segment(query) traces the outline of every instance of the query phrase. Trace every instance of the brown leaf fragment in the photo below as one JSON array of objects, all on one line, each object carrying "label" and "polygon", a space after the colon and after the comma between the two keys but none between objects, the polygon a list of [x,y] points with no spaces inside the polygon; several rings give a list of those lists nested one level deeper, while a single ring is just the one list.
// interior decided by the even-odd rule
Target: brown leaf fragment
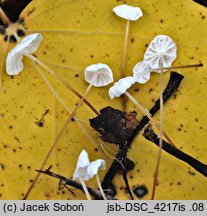
[{"label": "brown leaf fragment", "polygon": [[93,127],[100,135],[102,140],[111,143],[119,144],[120,145],[125,143],[132,134],[134,130],[138,124],[136,117],[137,114],[134,112],[127,113],[113,108],[111,107],[107,107],[100,110],[100,115],[94,118],[89,120],[90,122],[91,127]]}]

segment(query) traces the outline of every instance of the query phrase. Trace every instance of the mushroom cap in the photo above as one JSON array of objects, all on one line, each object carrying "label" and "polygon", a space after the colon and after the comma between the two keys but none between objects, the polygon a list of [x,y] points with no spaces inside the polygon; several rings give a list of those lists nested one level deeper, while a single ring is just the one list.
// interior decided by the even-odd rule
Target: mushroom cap
[{"label": "mushroom cap", "polygon": [[91,162],[87,169],[87,172],[91,179],[92,177],[93,179],[93,176],[97,174],[99,170],[103,170],[106,169],[105,162],[105,161],[101,159],[97,159],[97,160]]},{"label": "mushroom cap", "polygon": [[122,18],[127,20],[134,21],[138,20],[139,18],[143,16],[142,10],[138,7],[135,7],[124,4],[118,6],[114,8],[113,9],[114,13],[118,16]]},{"label": "mushroom cap", "polygon": [[105,161],[101,159],[98,159],[94,161],[90,162],[88,157],[88,153],[84,150],[83,149],[78,158],[78,159],[75,172],[74,171],[73,180],[75,180],[80,178],[85,181],[86,181],[92,178],[97,174],[99,170],[104,169],[105,169]]},{"label": "mushroom cap", "polygon": [[43,39],[41,34],[39,33],[35,33],[27,36],[11,50],[8,54],[6,61],[6,70],[9,75],[16,75],[22,71],[24,66],[22,60],[24,55],[26,55],[33,54],[38,48],[42,39]]},{"label": "mushroom cap", "polygon": [[150,71],[148,63],[144,61],[142,61],[138,63],[134,66],[133,71],[133,76],[136,82],[141,83],[139,84],[143,84],[147,82],[150,78]]},{"label": "mushroom cap", "polygon": [[84,76],[85,74],[85,80],[90,84],[91,84],[96,87],[100,87],[105,86],[113,82],[113,75],[112,71],[109,67],[108,65],[100,63],[96,64],[93,64],[89,66],[85,69]]},{"label": "mushroom cap", "polygon": [[84,150],[83,149],[78,158],[78,160],[76,165],[76,169],[74,173],[73,178],[74,180],[79,179],[80,176],[83,180],[88,180],[89,178],[89,174],[88,176],[87,170],[88,166],[90,163],[88,155],[88,153]]},{"label": "mushroom cap", "polygon": [[119,97],[123,94],[135,83],[135,79],[133,77],[129,76],[121,79],[112,86],[109,90],[109,95],[112,100],[115,97]]},{"label": "mushroom cap", "polygon": [[[176,58],[176,53],[177,49],[176,44],[169,36],[165,35],[159,35],[155,37],[148,47],[144,55],[144,61],[148,62],[150,69],[154,69],[162,67],[170,67],[172,63]],[[159,73],[161,71],[154,71]]]}]

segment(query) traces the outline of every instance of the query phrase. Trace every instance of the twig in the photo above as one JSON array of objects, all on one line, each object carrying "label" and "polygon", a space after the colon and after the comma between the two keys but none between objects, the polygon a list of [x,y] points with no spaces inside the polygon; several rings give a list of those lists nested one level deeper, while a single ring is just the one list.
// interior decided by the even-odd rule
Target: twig
[{"label": "twig", "polygon": [[[65,182],[65,185],[68,185],[80,190],[83,191],[82,185],[77,182],[60,175],[50,171],[51,167],[51,165],[49,168],[43,171],[39,170],[36,170],[37,172],[45,174],[60,180],[61,182]],[[88,187],[87,188],[88,190],[91,195],[97,200],[102,200],[103,198],[100,191],[99,190]],[[116,200],[116,198],[112,196],[106,194],[106,198],[109,200]]]},{"label": "twig", "polygon": [[[189,155],[174,147],[165,141],[163,139],[163,147],[162,145],[163,150],[164,150],[170,154],[174,156],[180,160],[184,161],[196,170],[203,175],[207,177],[207,165],[201,162]],[[145,130],[143,134],[144,137],[148,140],[152,142],[158,146],[159,146],[159,139],[160,139],[158,135],[156,135],[152,129],[151,125],[148,125]]]},{"label": "twig", "polygon": [[[175,72],[171,72],[169,81],[166,88],[163,93],[163,103],[165,103],[173,94],[178,88],[179,87],[181,82],[184,77],[180,74]],[[121,170],[120,164],[116,161],[118,160],[114,160],[107,173],[106,174],[104,179],[102,183],[103,188],[111,188],[112,182],[116,174],[119,170]],[[145,116],[144,116],[134,131],[132,135],[128,140],[126,144],[126,154],[127,156],[127,152],[132,143],[135,138],[144,127],[149,123],[149,119]],[[150,111],[149,111],[152,116],[160,109],[160,100],[158,99],[155,103],[155,104],[151,109]],[[119,151],[116,156],[116,159],[120,160],[118,161],[123,161],[123,156],[119,153],[122,153]]]}]

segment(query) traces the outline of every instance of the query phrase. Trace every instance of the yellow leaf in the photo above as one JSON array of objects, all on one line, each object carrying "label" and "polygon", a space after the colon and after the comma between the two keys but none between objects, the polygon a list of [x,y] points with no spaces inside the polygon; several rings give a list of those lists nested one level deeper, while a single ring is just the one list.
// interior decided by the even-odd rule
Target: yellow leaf
[{"label": "yellow leaf", "polygon": [[[131,76],[134,65],[142,59],[147,46],[154,37],[159,34],[169,35],[176,42],[178,49],[178,55],[174,65],[192,64],[202,62],[204,68],[179,70],[184,79],[175,97],[170,99],[164,106],[164,129],[173,140],[178,148],[206,164],[205,143],[207,136],[206,118],[207,96],[206,74],[207,54],[206,29],[207,9],[190,0],[159,1],[145,0],[137,1],[127,0],[126,3],[134,6],[138,6],[143,10],[144,16],[136,22],[131,22],[128,44],[126,67],[126,74]],[[125,1],[105,0],[100,1],[90,0],[33,0],[26,8],[21,15],[27,28],[26,33],[37,32],[42,33],[44,39],[35,55],[44,62],[82,95],[86,89],[88,84],[84,81],[84,70],[88,65],[101,62],[109,65],[113,71],[115,81],[119,79],[126,21],[119,18],[112,12],[112,8]],[[39,168],[56,136],[68,117],[68,113],[64,108],[54,97],[39,75],[29,58],[24,58],[24,72],[12,78],[3,71],[3,80],[1,89],[0,118],[0,144],[2,169],[0,169],[0,199],[22,199],[36,174],[35,170]],[[156,192],[155,199],[206,199],[207,195],[205,188],[207,182],[206,178],[182,162],[163,151],[158,179],[159,183]],[[53,165],[52,170],[71,179],[75,168],[77,158],[83,147],[87,150],[91,160],[101,158],[106,160],[108,170],[113,160],[106,155],[99,145],[95,146],[81,130],[75,122],[71,122],[52,154],[46,166]],[[151,195],[156,159],[158,148],[144,138],[141,132],[137,137],[128,153],[128,158],[134,161],[136,165],[133,171],[128,173],[131,190],[138,185],[144,184],[149,192],[143,199],[150,199]],[[58,180],[42,175],[30,195],[28,199],[86,199],[82,192],[76,191],[76,198],[66,190],[58,191]],[[148,83],[144,85],[137,84],[129,91],[145,108],[150,109],[159,97],[159,76],[154,73]],[[87,98],[94,106],[98,110],[110,105],[115,108],[121,109],[121,98],[110,100],[108,96],[108,86],[103,88],[92,88]],[[52,76],[42,69],[45,75],[64,102],[73,110],[79,99]],[[88,120],[96,116],[84,103],[77,112],[77,117],[92,136],[96,139],[96,135],[90,126]],[[114,183],[117,189],[117,199],[129,199],[123,188],[125,185],[121,175],[117,174]],[[3,65],[7,44],[2,37],[0,43],[0,59]],[[142,117],[142,113],[128,100],[127,111],[137,111],[139,121]],[[44,124],[41,128],[36,124],[48,108],[49,112],[44,117]],[[95,180],[90,180],[87,185],[93,187],[97,187]],[[166,86],[169,77],[169,72],[165,72],[164,81]],[[102,180],[106,172],[102,170],[100,176]],[[111,148],[116,151],[114,146],[107,144]],[[158,113],[154,119],[159,120]],[[106,148],[110,155],[114,157],[112,153]],[[11,43],[8,49],[12,49]]]}]

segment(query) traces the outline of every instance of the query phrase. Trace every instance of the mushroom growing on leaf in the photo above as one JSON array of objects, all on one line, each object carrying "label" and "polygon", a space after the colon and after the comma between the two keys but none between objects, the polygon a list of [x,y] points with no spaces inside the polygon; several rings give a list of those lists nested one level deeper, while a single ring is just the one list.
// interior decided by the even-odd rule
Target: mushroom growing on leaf
[{"label": "mushroom growing on leaf", "polygon": [[[125,34],[123,49],[123,51],[121,63],[121,74],[120,78],[126,77],[125,76],[125,72],[126,58],[127,48],[129,33],[130,21],[135,21],[142,17],[143,15],[142,10],[138,7],[131,6],[126,4],[121,4],[123,5],[116,6],[113,10],[116,15],[126,20],[127,20]],[[126,102],[124,98],[123,99],[123,108],[125,111],[126,107]]]},{"label": "mushroom growing on leaf", "polygon": [[155,172],[154,183],[153,188],[152,199],[154,199],[156,185],[161,155],[162,147],[163,124],[163,77],[164,67],[170,67],[172,63],[176,58],[176,54],[177,48],[176,44],[169,36],[165,35],[157,35],[153,40],[148,47],[144,55],[144,61],[146,61],[151,69],[156,68],[161,68],[160,70],[156,71],[154,71],[160,73],[160,138],[159,149],[156,166]]},{"label": "mushroom growing on leaf", "polygon": [[101,193],[104,199],[106,200],[106,197],[103,191],[100,180],[98,175],[98,171],[100,170],[104,170],[105,168],[105,161],[101,159],[98,159],[94,161],[90,162],[89,158],[88,157],[88,153],[84,150],[83,149],[78,158],[76,169],[73,176],[73,180],[79,180],[82,186],[88,200],[91,200],[91,198],[86,186],[85,181],[86,181],[96,176],[97,183]]}]

